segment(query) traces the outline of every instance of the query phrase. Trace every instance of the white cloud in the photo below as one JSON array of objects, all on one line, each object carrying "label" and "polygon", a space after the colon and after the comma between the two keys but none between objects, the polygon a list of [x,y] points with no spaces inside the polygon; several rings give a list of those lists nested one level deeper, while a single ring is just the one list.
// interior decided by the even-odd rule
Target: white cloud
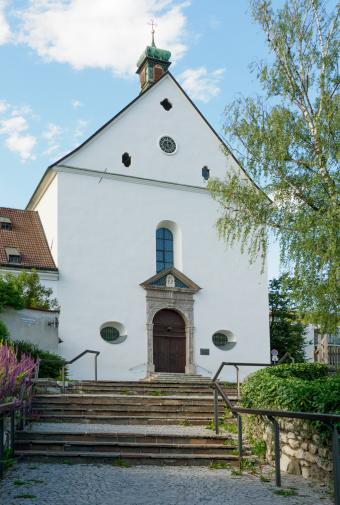
[{"label": "white cloud", "polygon": [[20,135],[15,133],[6,138],[5,142],[9,150],[19,154],[22,161],[26,161],[30,159],[35,159],[35,156],[32,155],[32,151],[36,143],[36,138],[31,135]]},{"label": "white cloud", "polygon": [[0,100],[0,113],[4,113],[8,108],[8,103],[4,100]]},{"label": "white cloud", "polygon": [[6,43],[10,40],[11,36],[11,31],[8,23],[5,17],[5,7],[7,3],[5,0],[0,0],[0,45]]},{"label": "white cloud", "polygon": [[59,145],[57,144],[54,144],[50,145],[44,152],[43,150],[43,154],[49,156],[59,149]]},{"label": "white cloud", "polygon": [[0,133],[2,134],[9,135],[14,134],[25,131],[28,128],[27,121],[23,116],[16,116],[8,119],[2,120],[0,122]]},{"label": "white cloud", "polygon": [[190,3],[178,0],[31,0],[29,7],[18,12],[21,23],[20,41],[27,44],[46,60],[66,63],[77,69],[89,67],[113,70],[117,74],[124,75],[131,74],[136,69],[136,62],[142,51],[150,41],[150,33],[147,24],[150,18],[156,18],[158,29],[156,36],[156,45],[171,50],[175,60],[181,57],[187,48],[182,41],[186,22],[186,18],[183,11]]},{"label": "white cloud", "polygon": [[77,109],[83,106],[83,103],[80,101],[76,99],[75,99],[71,101],[71,104],[74,109]]},{"label": "white cloud", "polygon": [[42,133],[42,137],[46,140],[48,145],[47,147],[43,152],[44,155],[49,156],[60,149],[59,142],[60,137],[62,133],[62,128],[56,124],[54,123],[49,123],[47,126],[46,130]]},{"label": "white cloud", "polygon": [[0,121],[0,134],[5,135],[5,143],[9,150],[18,154],[23,162],[24,162],[30,159],[35,159],[32,153],[33,149],[37,142],[34,136],[26,134],[29,126],[25,117],[16,115]]},{"label": "white cloud", "polygon": [[205,103],[209,102],[214,97],[220,93],[221,89],[219,85],[226,69],[220,68],[210,72],[206,67],[200,67],[195,69],[191,68],[186,70],[179,76],[179,80],[181,81],[183,88],[187,91],[191,98],[196,99]]},{"label": "white cloud", "polygon": [[74,131],[74,137],[76,141],[84,135],[86,127],[87,127],[88,123],[88,121],[83,119],[78,119],[76,125],[76,127]]},{"label": "white cloud", "polygon": [[53,123],[49,123],[46,130],[43,132],[42,136],[49,142],[55,142],[56,139],[60,136],[61,132],[61,128],[57,125]]}]

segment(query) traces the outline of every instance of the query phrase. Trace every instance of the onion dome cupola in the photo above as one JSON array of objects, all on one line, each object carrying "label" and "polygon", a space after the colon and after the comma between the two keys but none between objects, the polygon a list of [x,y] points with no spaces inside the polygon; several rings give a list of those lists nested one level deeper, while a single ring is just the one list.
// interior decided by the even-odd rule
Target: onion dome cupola
[{"label": "onion dome cupola", "polygon": [[147,46],[137,62],[137,73],[140,77],[141,93],[143,92],[155,82],[159,80],[168,69],[171,64],[170,60],[171,52],[166,50],[157,48],[154,41],[154,28],[152,31],[152,42],[150,46]]}]

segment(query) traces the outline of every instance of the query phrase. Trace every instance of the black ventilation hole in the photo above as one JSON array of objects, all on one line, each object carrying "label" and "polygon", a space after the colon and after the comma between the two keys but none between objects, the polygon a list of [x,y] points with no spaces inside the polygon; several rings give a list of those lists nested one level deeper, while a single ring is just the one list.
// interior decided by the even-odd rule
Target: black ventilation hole
[{"label": "black ventilation hole", "polygon": [[202,169],[202,177],[206,180],[208,180],[210,176],[210,171],[207,166],[204,166]]},{"label": "black ventilation hole", "polygon": [[122,163],[126,166],[124,167],[129,167],[131,164],[131,155],[130,157],[129,153],[125,152],[122,156]]},{"label": "black ventilation hole", "polygon": [[172,105],[170,101],[166,98],[164,100],[160,102],[160,103],[165,110],[168,111],[172,108]]}]

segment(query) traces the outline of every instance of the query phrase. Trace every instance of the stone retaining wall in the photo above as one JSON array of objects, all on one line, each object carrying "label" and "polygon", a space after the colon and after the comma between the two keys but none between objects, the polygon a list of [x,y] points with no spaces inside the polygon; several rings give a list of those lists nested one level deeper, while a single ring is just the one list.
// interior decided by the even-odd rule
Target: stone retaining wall
[{"label": "stone retaining wall", "polygon": [[[280,428],[281,454],[281,470],[297,475],[301,475],[307,479],[313,479],[323,481],[330,481],[332,478],[332,454],[330,442],[324,441],[311,426],[304,421],[280,421]],[[252,425],[247,427],[252,437],[265,440],[266,446],[266,453],[265,458],[268,463],[274,464],[274,451],[273,432],[271,423],[260,420],[254,420]]]}]

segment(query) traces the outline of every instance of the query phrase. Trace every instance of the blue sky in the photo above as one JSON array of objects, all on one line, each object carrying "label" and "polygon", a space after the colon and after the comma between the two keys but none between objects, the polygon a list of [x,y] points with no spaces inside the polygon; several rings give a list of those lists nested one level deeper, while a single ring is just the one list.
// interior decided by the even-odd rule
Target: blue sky
[{"label": "blue sky", "polygon": [[[150,18],[157,20],[156,45],[172,51],[172,65],[170,69],[217,131],[221,131],[224,107],[240,94],[252,95],[260,90],[255,77],[249,72],[250,62],[268,57],[263,35],[258,27],[251,22],[248,0],[180,0],[50,0],[12,1],[0,0],[0,61],[2,69],[0,91],[0,206],[24,208],[47,166],[80,143],[137,95],[139,91],[138,79],[134,72],[137,59],[150,40]],[[270,256],[269,275],[276,275],[278,268],[277,251],[275,247]]]}]

